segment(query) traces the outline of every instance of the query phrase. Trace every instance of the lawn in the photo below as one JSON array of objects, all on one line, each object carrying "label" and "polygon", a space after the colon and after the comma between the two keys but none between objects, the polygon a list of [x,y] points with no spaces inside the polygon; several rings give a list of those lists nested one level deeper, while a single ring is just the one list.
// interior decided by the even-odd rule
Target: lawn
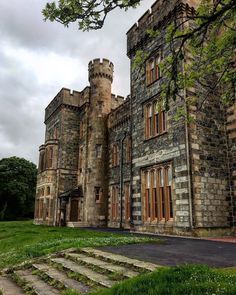
[{"label": "lawn", "polygon": [[70,228],[41,226],[37,226],[32,223],[32,221],[20,221],[15,222],[0,222],[0,268],[8,267],[34,257],[37,257],[57,251],[73,247],[73,248],[102,246],[109,245],[116,245],[136,243],[143,242],[147,242],[151,240],[150,238],[144,238],[132,236],[127,236],[116,234],[84,230],[76,228]]},{"label": "lawn", "polygon": [[116,285],[110,289],[106,289],[90,294],[97,295],[163,295],[236,295],[236,273],[235,269],[220,270],[201,265],[183,265],[185,266],[173,267],[171,268],[163,267],[152,273],[141,276],[128,280]]}]

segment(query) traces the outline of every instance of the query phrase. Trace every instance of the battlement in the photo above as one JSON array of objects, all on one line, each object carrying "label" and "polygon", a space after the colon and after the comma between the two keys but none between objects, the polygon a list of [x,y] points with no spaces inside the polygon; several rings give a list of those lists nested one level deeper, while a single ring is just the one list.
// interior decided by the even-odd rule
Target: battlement
[{"label": "battlement", "polygon": [[124,97],[119,95],[111,94],[111,109],[113,110],[115,109],[124,103],[125,99]]},{"label": "battlement", "polygon": [[157,30],[161,28],[166,26],[173,18],[185,12],[189,15],[195,13],[195,8],[199,2],[199,0],[174,0],[170,1],[162,0],[158,0],[151,6],[150,10],[146,11],[142,17],[138,21],[138,22],[133,25],[127,33],[127,54],[130,59],[134,55],[136,50],[143,47],[143,45],[147,43],[150,38],[147,33],[147,29],[151,28]]},{"label": "battlement", "polygon": [[121,104],[109,114],[108,121],[108,127],[111,128],[118,126],[118,125],[128,121],[130,120],[130,97],[128,96],[126,100],[124,100],[122,104]]},{"label": "battlement", "polygon": [[45,111],[45,121],[47,121],[50,116],[57,110],[57,108],[63,104],[72,106],[77,107],[79,106],[80,98],[81,95],[80,92],[72,90],[66,88],[62,88],[59,92],[49,104],[46,108]]},{"label": "battlement", "polygon": [[88,68],[89,74],[89,82],[92,79],[100,77],[109,79],[112,83],[113,80],[113,77],[114,67],[113,63],[109,61],[110,60],[103,58],[105,59],[100,60],[100,57],[89,62]]}]

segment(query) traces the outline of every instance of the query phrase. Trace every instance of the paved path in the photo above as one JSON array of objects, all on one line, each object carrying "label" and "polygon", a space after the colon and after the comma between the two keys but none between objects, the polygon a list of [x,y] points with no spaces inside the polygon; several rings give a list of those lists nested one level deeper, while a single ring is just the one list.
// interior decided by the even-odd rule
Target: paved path
[{"label": "paved path", "polygon": [[[187,263],[202,264],[206,264],[210,266],[221,267],[236,267],[236,243],[228,243],[216,241],[186,238],[155,236],[151,236],[165,241],[165,244],[147,244],[125,245],[117,247],[101,247],[105,251],[120,254],[132,258],[138,259],[155,263],[155,264],[172,266]],[[129,234],[127,231],[122,231],[116,230],[113,232]]]}]

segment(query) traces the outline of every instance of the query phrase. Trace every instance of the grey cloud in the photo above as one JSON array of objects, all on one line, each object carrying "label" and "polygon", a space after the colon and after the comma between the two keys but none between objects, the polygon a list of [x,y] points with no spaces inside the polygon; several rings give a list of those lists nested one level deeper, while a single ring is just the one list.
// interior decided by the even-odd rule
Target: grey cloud
[{"label": "grey cloud", "polygon": [[37,163],[38,155],[38,146],[43,142],[44,132],[43,120],[44,116],[44,109],[48,103],[63,86],[69,87],[80,91],[85,85],[87,77],[79,81],[73,81],[68,85],[61,85],[58,83],[53,85],[43,84],[38,81],[36,73],[26,65],[13,57],[6,54],[1,48],[5,45],[15,49],[25,49],[31,52],[43,54],[55,53],[61,56],[69,56],[75,60],[79,60],[83,67],[79,70],[83,73],[87,71],[87,65],[90,59],[101,57],[108,57],[115,65],[115,79],[113,87],[113,92],[118,94],[125,95],[129,94],[129,61],[126,55],[126,32],[133,24],[152,4],[154,0],[148,0],[142,1],[142,5],[136,10],[132,10],[127,12],[121,11],[115,11],[110,14],[103,29],[95,32],[88,32],[84,33],[77,30],[76,25],[73,25],[68,29],[57,23],[44,22],[41,11],[47,0],[13,0],[9,1],[1,1],[0,6],[0,121],[0,158],[14,155],[24,157]]}]

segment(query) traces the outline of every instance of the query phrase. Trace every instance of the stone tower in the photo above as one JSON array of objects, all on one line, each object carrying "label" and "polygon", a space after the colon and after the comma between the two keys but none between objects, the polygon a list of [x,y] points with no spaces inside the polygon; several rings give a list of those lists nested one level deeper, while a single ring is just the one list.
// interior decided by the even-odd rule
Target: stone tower
[{"label": "stone tower", "polygon": [[108,59],[99,60],[101,59],[95,59],[89,63],[89,79],[91,92],[90,95],[90,101],[88,129],[87,150],[87,170],[85,208],[85,220],[88,225],[106,225],[107,218],[108,184],[107,172],[108,170],[108,160],[107,133],[107,121],[108,115],[111,111],[111,86],[113,79],[113,65]]}]

